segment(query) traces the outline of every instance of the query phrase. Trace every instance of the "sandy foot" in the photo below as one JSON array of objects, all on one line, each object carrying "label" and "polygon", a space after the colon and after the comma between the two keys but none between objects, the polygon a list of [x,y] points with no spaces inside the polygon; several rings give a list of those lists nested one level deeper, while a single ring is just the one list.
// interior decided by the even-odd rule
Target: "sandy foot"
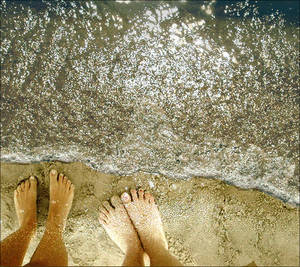
[{"label": "sandy foot", "polygon": [[74,195],[74,186],[69,179],[60,172],[59,176],[56,170],[51,170],[50,175],[50,203],[49,208],[48,219],[56,223],[64,229],[66,224],[67,217],[69,213],[71,208]]},{"label": "sandy foot", "polygon": [[121,198],[128,213],[136,229],[141,240],[143,246],[146,252],[154,247],[158,247],[162,246],[168,249],[168,244],[164,233],[161,219],[159,211],[154,201],[154,197],[148,192],[144,192],[141,188],[138,192],[132,189],[131,192],[132,199],[126,192],[122,194]]},{"label": "sandy foot", "polygon": [[20,184],[14,192],[14,201],[17,215],[20,227],[26,226],[30,226],[31,227],[36,228],[37,216],[36,206],[37,192],[37,180],[32,176],[31,175],[30,179],[27,179]]},{"label": "sandy foot", "polygon": [[136,231],[133,226],[131,221],[119,196],[114,195],[111,199],[112,207],[108,201],[103,202],[103,207],[100,208],[99,221],[100,223],[106,231],[109,236],[119,247],[126,255],[130,251],[136,252],[137,251],[142,251],[142,247]]}]

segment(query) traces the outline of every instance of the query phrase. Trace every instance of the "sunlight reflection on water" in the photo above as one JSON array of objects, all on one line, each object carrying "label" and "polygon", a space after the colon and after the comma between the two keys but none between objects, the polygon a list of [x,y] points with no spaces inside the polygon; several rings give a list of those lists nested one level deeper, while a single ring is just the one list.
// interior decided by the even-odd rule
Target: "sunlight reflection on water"
[{"label": "sunlight reflection on water", "polygon": [[91,1],[87,2],[63,1],[56,3],[47,1],[23,3],[2,1],[1,6],[2,25],[1,36],[2,96],[1,100],[2,160],[23,162],[45,160],[81,161],[100,171],[127,174],[140,170],[165,174],[170,177],[186,178],[196,175],[218,178],[245,188],[259,188],[291,202],[299,203],[297,175],[299,174],[298,151],[299,136],[298,132],[299,110],[297,103],[298,78],[299,26],[276,10],[263,15],[258,4],[248,1],[234,2],[223,5],[216,1],[200,2],[179,1],[171,2]]}]

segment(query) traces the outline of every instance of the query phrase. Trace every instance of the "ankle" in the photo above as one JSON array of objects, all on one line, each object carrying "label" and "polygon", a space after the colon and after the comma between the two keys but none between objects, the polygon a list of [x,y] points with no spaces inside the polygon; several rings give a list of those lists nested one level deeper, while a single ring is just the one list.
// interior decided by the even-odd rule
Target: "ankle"
[{"label": "ankle", "polygon": [[154,242],[151,244],[145,245],[144,248],[145,252],[150,256],[150,255],[165,254],[167,250],[168,252],[168,247],[164,246],[166,245],[160,242]]},{"label": "ankle", "polygon": [[54,214],[49,212],[48,217],[46,223],[46,228],[49,229],[53,229],[61,231],[64,229],[65,222],[61,216],[59,215]]},{"label": "ankle", "polygon": [[136,255],[141,256],[139,255],[143,256],[144,252],[143,248],[140,246],[128,246],[127,251],[126,249],[125,254],[129,254]]},{"label": "ankle", "polygon": [[135,264],[133,265],[138,266],[144,266],[144,256],[145,252],[142,247],[137,248],[135,247],[129,247],[125,253],[125,259],[123,264],[126,264],[122,266],[133,266],[130,264],[128,265],[129,262],[128,261],[130,258],[130,263],[134,262]]},{"label": "ankle", "polygon": [[36,220],[31,220],[33,221],[28,221],[23,223],[19,228],[20,230],[28,232],[32,234],[36,234],[35,233],[37,229],[37,224]]}]

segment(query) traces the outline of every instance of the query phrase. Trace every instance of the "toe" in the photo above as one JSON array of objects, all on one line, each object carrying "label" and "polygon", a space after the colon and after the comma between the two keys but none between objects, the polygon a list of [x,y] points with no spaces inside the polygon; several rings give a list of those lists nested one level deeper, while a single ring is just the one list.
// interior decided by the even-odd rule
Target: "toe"
[{"label": "toe", "polygon": [[151,203],[155,203],[154,197],[150,194],[149,201]]},{"label": "toe", "polygon": [[67,182],[67,188],[70,189],[71,185],[71,181],[69,179]]},{"label": "toe", "polygon": [[59,175],[59,182],[62,183],[63,183],[64,177],[64,176],[61,172]]},{"label": "toe", "polygon": [[25,185],[24,191],[25,189],[25,191],[29,190],[29,188],[30,184],[28,178],[24,183]]},{"label": "toe", "polygon": [[68,180],[69,179],[65,176],[64,175],[63,182],[65,184],[67,184]]},{"label": "toe", "polygon": [[137,192],[135,189],[131,189],[130,191],[132,196],[133,201],[136,201],[138,199]]},{"label": "toe", "polygon": [[119,196],[115,195],[111,197],[111,201],[112,205],[116,208],[122,206],[123,204]]},{"label": "toe", "polygon": [[20,184],[21,188],[21,192],[25,190],[25,181],[24,181]]},{"label": "toe", "polygon": [[121,199],[124,204],[127,204],[131,202],[131,198],[129,194],[126,192],[125,192],[121,195]]},{"label": "toe", "polygon": [[57,171],[53,169],[52,169],[50,173],[50,183],[52,184],[56,184],[57,182]]},{"label": "toe", "polygon": [[20,184],[17,188],[17,192],[20,193],[22,191],[21,186]]},{"label": "toe", "polygon": [[108,217],[102,212],[100,212],[99,215],[99,219],[104,220],[102,221],[106,222],[108,221]]},{"label": "toe", "polygon": [[25,189],[25,182],[22,182],[20,186],[21,186],[21,191],[24,191]]},{"label": "toe", "polygon": [[104,207],[105,207],[108,212],[113,212],[114,209],[112,207],[109,203],[110,202],[106,201],[102,203]]},{"label": "toe", "polygon": [[139,200],[143,200],[144,198],[144,190],[143,189],[139,189],[138,192],[138,194]]},{"label": "toe", "polygon": [[144,195],[147,202],[148,201],[149,202],[151,196],[150,192],[147,191],[146,190]]},{"label": "toe", "polygon": [[104,215],[109,215],[109,212],[106,210],[107,209],[102,206],[101,205],[99,209],[100,213],[106,214]]},{"label": "toe", "polygon": [[31,176],[29,181],[30,183],[30,189],[36,190],[37,186],[37,181],[35,177],[33,176]]},{"label": "toe", "polygon": [[101,225],[106,225],[107,223],[105,220],[99,217],[99,221]]}]

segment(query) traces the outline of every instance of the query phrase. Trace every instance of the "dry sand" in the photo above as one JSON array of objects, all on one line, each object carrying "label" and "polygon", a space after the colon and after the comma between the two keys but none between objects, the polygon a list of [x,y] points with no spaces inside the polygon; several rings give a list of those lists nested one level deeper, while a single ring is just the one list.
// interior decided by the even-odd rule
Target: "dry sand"
[{"label": "dry sand", "polygon": [[202,266],[200,265],[239,266],[246,265],[253,261],[259,266],[299,266],[299,208],[291,206],[264,193],[254,190],[242,190],[219,181],[195,177],[186,181],[169,179],[161,175],[139,173],[129,176],[121,176],[99,173],[80,163],[69,163],[56,162],[52,163],[22,164],[1,163],[1,240],[17,229],[17,221],[13,201],[13,193],[18,181],[32,174],[38,177],[40,183],[38,191],[38,219],[39,223],[38,232],[31,245],[25,258],[24,263],[28,262],[42,236],[47,213],[49,192],[49,169],[55,168],[69,177],[76,187],[73,205],[64,235],[66,244],[69,254],[69,265],[101,266],[106,265],[120,265],[124,255],[109,238],[99,224],[97,220],[98,208],[101,202],[132,187],[142,187],[151,191],[155,197],[160,209],[171,252],[178,257],[180,261],[187,265]]}]

